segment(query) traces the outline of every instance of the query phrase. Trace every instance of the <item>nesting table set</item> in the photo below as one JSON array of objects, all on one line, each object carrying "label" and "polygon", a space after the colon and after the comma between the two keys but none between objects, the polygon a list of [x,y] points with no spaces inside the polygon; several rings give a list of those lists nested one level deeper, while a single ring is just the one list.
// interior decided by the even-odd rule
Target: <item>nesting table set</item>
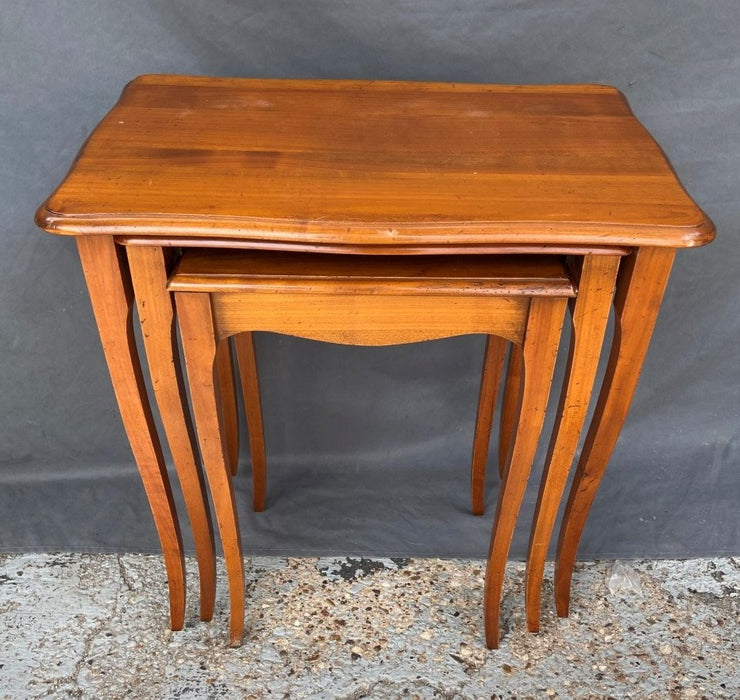
[{"label": "nesting table set", "polygon": [[[478,332],[487,336],[475,432],[470,485],[473,512],[481,515],[493,408],[509,351],[499,442],[500,483],[487,569],[484,607],[488,647],[498,647],[500,602],[506,559],[542,429],[566,308],[570,310],[571,337],[566,371],[531,530],[525,587],[528,629],[537,631],[544,564],[556,517],[586,419],[612,305],[615,325],[607,368],[568,495],[558,540],[555,587],[557,613],[566,616],[577,546],[592,503],[630,405],[677,248],[706,245],[715,233],[711,222],[686,194],[660,149],[615,88],[595,85],[519,86],[395,82],[224,79],[155,75],[134,79],[85,144],[63,182],[37,212],[37,223],[47,232],[74,235],[123,421],[155,519],[168,575],[171,627],[180,630],[184,621],[184,558],[178,519],[136,347],[132,311],[136,304],[154,395],[184,495],[199,562],[201,619],[211,619],[215,598],[214,538],[205,477],[212,497],[227,566],[231,604],[230,642],[240,644],[244,621],[244,573],[233,482],[238,452],[238,428],[231,351],[235,349],[247,415],[256,511],[264,507],[266,464],[253,331],[272,331],[338,343],[384,346]],[[178,327],[187,368],[186,378],[179,364]],[[188,379],[195,429],[184,389]]]}]

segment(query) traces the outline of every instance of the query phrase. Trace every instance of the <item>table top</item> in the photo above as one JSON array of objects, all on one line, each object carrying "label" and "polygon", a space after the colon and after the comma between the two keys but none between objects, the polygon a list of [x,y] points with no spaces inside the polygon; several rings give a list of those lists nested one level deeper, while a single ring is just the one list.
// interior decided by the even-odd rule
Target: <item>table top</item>
[{"label": "table top", "polygon": [[314,254],[308,257],[282,252],[220,250],[197,248],[184,251],[167,284],[169,291],[227,292],[240,291],[328,291],[333,294],[377,294],[380,284],[384,295],[418,293],[426,295],[483,296],[539,296],[576,297],[575,286],[561,257],[553,255],[431,255],[398,256],[380,255],[355,256],[324,254]]},{"label": "table top", "polygon": [[659,146],[632,113],[624,96],[613,87],[594,85],[518,86],[368,81],[261,80],[147,75],[134,79],[84,145],[62,184],[37,211],[37,223],[48,232],[71,234],[110,234],[120,236],[193,237],[360,246],[586,245],[643,245],[687,247],[705,244],[714,237],[713,224],[685,192]]}]

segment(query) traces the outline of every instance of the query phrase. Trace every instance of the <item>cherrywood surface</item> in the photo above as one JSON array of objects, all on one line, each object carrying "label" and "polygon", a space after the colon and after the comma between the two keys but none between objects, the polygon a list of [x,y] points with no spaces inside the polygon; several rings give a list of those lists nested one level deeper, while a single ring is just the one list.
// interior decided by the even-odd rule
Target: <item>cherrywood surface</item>
[{"label": "cherrywood surface", "polygon": [[488,335],[486,339],[486,344],[475,427],[471,465],[471,510],[474,515],[483,515],[484,509],[486,467],[495,403],[503,371],[507,345],[506,340],[498,336]]},{"label": "cherrywood surface", "polygon": [[499,490],[487,565],[484,598],[485,635],[488,648],[498,648],[500,604],[506,563],[517,518],[531,469],[544,420],[567,300],[563,298],[534,297],[531,302],[522,344],[523,376],[518,404],[516,427]]},{"label": "cherrywood surface", "polygon": [[210,237],[349,245],[466,245],[487,244],[696,246],[712,239],[713,225],[683,190],[660,148],[633,115],[624,97],[613,87],[594,85],[519,86],[363,81],[257,80],[148,75],[133,80],[84,146],[63,183],[36,214],[39,226],[56,233]]},{"label": "cherrywood surface", "polygon": [[631,251],[630,247],[603,244],[593,245],[558,244],[540,245],[530,243],[441,244],[421,244],[416,245],[388,243],[381,245],[349,244],[314,242],[302,242],[296,233],[295,239],[274,241],[231,238],[182,236],[177,237],[157,235],[143,236],[129,233],[115,236],[116,241],[123,245],[158,245],[164,247],[224,249],[241,249],[307,253],[365,255],[369,256],[388,255],[491,255],[563,255],[578,256],[588,254],[625,255]]},{"label": "cherrywood surface", "polygon": [[112,383],[124,426],[145,490],[163,551],[168,583],[170,607],[170,625],[173,630],[181,630],[184,624],[185,602],[185,569],[181,533],[163,455],[148,400],[134,336],[132,320],[133,291],[124,254],[110,236],[79,237],[77,243],[81,262]]},{"label": "cherrywood surface", "polygon": [[[703,245],[714,238],[714,226],[684,191],[659,147],[635,118],[622,94],[607,86],[508,86],[398,82],[220,79],[173,76],[141,76],[126,87],[120,99],[85,144],[62,184],[37,211],[36,222],[48,232],[76,235],[116,394],[159,530],[169,577],[172,625],[183,624],[184,572],[179,534],[130,328],[131,291],[128,267],[115,250],[114,239],[135,245],[237,247],[373,257],[463,254],[478,258],[490,253],[625,254],[625,246],[636,250],[620,272],[616,297],[617,323],[607,372],[571,490],[559,540],[555,590],[558,614],[567,614],[572,567],[583,526],[631,400],[676,248]],[[388,293],[371,301],[362,278],[339,287],[341,294],[327,293],[329,282],[319,274],[307,281],[294,274],[280,293],[253,293],[271,284],[253,275],[241,293],[214,293],[215,339],[261,327],[336,342],[384,344],[490,330],[483,320],[496,312],[499,336],[527,346],[523,328],[533,312],[525,296],[501,296],[490,280],[476,290],[461,278],[443,280],[423,289],[400,274],[383,278]],[[497,641],[501,554],[509,545],[523,475],[505,468],[499,499],[492,548],[498,563],[489,565],[486,599],[487,637]],[[527,352],[514,344],[504,393],[500,446],[508,465],[512,451],[526,456],[532,445],[514,429],[530,381],[544,382],[541,371],[526,371]],[[228,388],[222,356],[220,378],[201,386],[200,411],[215,399],[221,413]],[[437,316],[436,302],[446,295],[461,305],[436,320],[448,330],[426,331],[419,320]],[[208,449],[224,452],[221,429],[230,447],[233,467],[235,418],[218,413],[218,445]],[[203,369],[223,351],[215,341],[193,361]],[[250,447],[259,464],[260,428],[250,429]],[[228,504],[220,502],[219,526],[229,527]],[[539,536],[546,532],[552,508],[544,506]],[[307,332],[298,322],[307,313],[317,327]],[[235,573],[235,543],[229,540],[228,564]],[[336,298],[343,295],[358,306],[341,310]],[[357,309],[366,309],[348,328],[342,327]],[[530,627],[536,594],[528,594]],[[258,307],[244,311],[248,294]],[[396,327],[381,325],[389,317],[400,321]],[[271,306],[280,322],[267,322]],[[213,478],[222,487],[224,475],[214,471]],[[191,320],[205,310],[191,309]]]},{"label": "cherrywood surface", "polygon": [[252,332],[243,332],[234,335],[234,343],[238,364],[246,415],[250,450],[253,486],[253,509],[258,512],[263,510],[265,506],[266,490],[266,456],[262,413],[256,355]]},{"label": "cherrywood surface", "polygon": [[[491,317],[495,317],[496,334],[516,342],[520,340],[529,301],[527,297],[475,296],[466,298],[448,297],[427,297],[416,295],[341,295],[328,293],[307,295],[300,292],[273,294],[227,293],[212,294],[219,337],[227,337],[246,328],[281,333],[332,343],[375,346],[405,343],[476,333],[489,333],[492,325]],[[450,300],[449,304],[440,304],[441,299]]]},{"label": "cherrywood surface", "polygon": [[568,273],[559,259],[553,255],[425,256],[350,256],[330,254],[303,254],[274,252],[234,250],[186,249],[169,281],[169,290],[176,291],[278,292],[322,293],[329,290],[334,294],[346,295],[365,294],[387,295],[416,293],[464,296],[478,295],[511,296],[534,295],[575,296],[575,290]]},{"label": "cherrywood surface", "polygon": [[232,347],[230,341],[219,344],[217,349],[216,358],[216,369],[217,381],[219,382],[225,432],[224,437],[227,456],[232,474],[236,474],[238,468],[239,448],[239,428],[236,392],[234,384],[234,373]]},{"label": "cherrywood surface", "polygon": [[559,616],[564,617],[568,615],[571,581],[578,545],[588,514],[627,415],[654,327],[674,257],[676,251],[653,248],[641,248],[623,262],[620,268],[614,302],[615,312],[615,331],[606,371],[591,424],[587,434],[568,497],[559,536],[556,565],[555,584],[556,609]]},{"label": "cherrywood surface", "polygon": [[231,611],[229,640],[232,646],[240,646],[242,642],[244,622],[244,576],[241,540],[231,470],[224,441],[223,405],[220,395],[221,383],[217,380],[216,360],[219,342],[216,337],[208,294],[176,294],[176,303],[198,440],[211,492],[226,564]]},{"label": "cherrywood surface", "polygon": [[572,304],[570,346],[561,395],[548,452],[540,481],[539,492],[530,535],[525,582],[525,603],[528,629],[534,632],[539,631],[542,580],[547,552],[559,506],[588,410],[610,312],[620,258],[588,255],[583,258],[579,277],[577,302]]},{"label": "cherrywood surface", "polygon": [[514,344],[510,346],[506,378],[503,395],[499,433],[499,444],[498,457],[499,475],[503,478],[503,475],[516,426],[519,397],[520,393],[523,374],[523,365],[522,346]]},{"label": "cherrywood surface", "polygon": [[[226,465],[221,412],[214,366],[217,344],[256,328],[356,344],[374,345],[386,343],[390,334],[396,343],[414,341],[421,329],[408,328],[411,323],[423,323],[425,337],[441,337],[472,324],[488,334],[522,341],[525,367],[517,413],[517,428],[501,489],[507,495],[497,511],[490,552],[502,560],[489,564],[486,604],[487,641],[490,647],[498,645],[498,609],[504,569],[513,530],[541,430],[567,300],[574,295],[565,260],[553,256],[527,259],[533,281],[523,287],[521,281],[522,261],[515,257],[498,256],[482,267],[487,277],[476,281],[467,260],[463,277],[457,260],[438,256],[427,267],[422,260],[387,259],[370,261],[372,276],[359,259],[355,278],[345,256],[323,257],[306,256],[295,265],[296,253],[286,259],[270,254],[233,254],[217,265],[218,256],[186,249],[168,284],[175,292],[198,435],[227,555],[231,604],[231,644],[241,640],[244,622],[243,577],[239,539],[230,529],[238,527],[231,477]],[[238,353],[245,356],[245,394],[255,403],[254,414],[260,414],[258,393],[250,383],[257,376],[250,336],[241,335],[248,345]],[[485,399],[494,380],[490,376],[482,393],[485,410],[479,411],[476,435],[489,434],[492,414]],[[465,279],[465,285],[458,294],[438,294],[434,281]],[[260,415],[255,434],[260,461],[264,466],[264,448]],[[499,284],[497,295],[467,293],[492,283]],[[398,279],[408,284],[402,293],[392,288]],[[420,301],[433,301],[424,313],[418,313]],[[513,284],[508,296],[501,285],[508,278]],[[555,297],[547,283],[566,293]],[[357,284],[375,282],[358,294]],[[301,285],[291,285],[296,277]],[[255,485],[255,504],[259,495]],[[489,355],[485,361],[495,364]]]},{"label": "cherrywood surface", "polygon": [[205,254],[196,250],[186,250],[168,284],[169,290],[211,292],[218,338],[226,338],[246,329],[272,331],[338,343],[384,345],[472,333],[493,333],[515,341],[521,341],[530,296],[572,297],[575,292],[562,260],[552,256],[499,257],[466,259],[441,256],[420,259],[387,257],[371,259],[337,256],[305,256],[239,252],[232,255]]},{"label": "cherrywood surface", "polygon": [[179,358],[173,300],[166,288],[168,270],[163,249],[153,247],[131,247],[126,250],[131,274],[153,390],[182,491],[193,534],[199,570],[200,588],[200,615],[202,620],[211,620],[214,608],[216,576],[214,539],[207,494],[191,420]]}]

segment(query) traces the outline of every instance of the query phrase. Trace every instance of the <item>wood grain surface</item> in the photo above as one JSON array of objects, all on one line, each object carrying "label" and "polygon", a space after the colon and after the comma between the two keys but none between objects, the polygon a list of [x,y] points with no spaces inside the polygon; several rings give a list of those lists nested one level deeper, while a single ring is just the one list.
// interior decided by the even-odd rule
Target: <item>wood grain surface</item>
[{"label": "wood grain surface", "polygon": [[[200,619],[209,620],[213,617],[216,589],[216,564],[215,544],[207,492],[185,390],[185,381],[179,359],[174,300],[166,288],[168,273],[168,262],[162,248],[133,246],[127,249],[128,271],[131,277],[153,393],[178,477],[192,531],[197,556],[200,582]],[[102,265],[103,257],[92,256],[89,263],[93,268]],[[120,254],[122,249],[111,241],[109,245]],[[103,304],[112,305],[113,299],[103,299]],[[128,408],[134,399],[126,398]],[[119,392],[119,385],[114,383],[115,391]]]},{"label": "wood grain surface", "polygon": [[596,85],[516,86],[363,81],[316,81],[225,79],[147,75],[133,80],[84,146],[63,183],[37,213],[37,223],[49,232],[76,234],[198,236],[342,245],[475,245],[501,243],[552,245],[645,245],[679,247],[701,245],[713,239],[713,225],[683,190],[660,148],[633,115],[624,96],[614,88]]},{"label": "wood grain surface", "polygon": [[483,256],[349,256],[329,254],[303,254],[237,250],[190,249],[184,252],[168,282],[169,291],[228,292],[264,292],[297,291],[308,293],[330,292],[341,295],[367,294],[386,295],[409,294],[471,296],[556,296],[575,297],[576,291],[568,272],[559,258],[551,255]]},{"label": "wood grain surface", "polygon": [[148,399],[133,328],[132,313],[134,294],[124,252],[109,236],[81,237],[77,242],[81,262],[112,383],[124,426],[142,481],[162,547],[167,576],[170,610],[170,625],[173,630],[183,629],[185,613],[186,576],[183,543],[175,504],[165,462],[154,419]]}]

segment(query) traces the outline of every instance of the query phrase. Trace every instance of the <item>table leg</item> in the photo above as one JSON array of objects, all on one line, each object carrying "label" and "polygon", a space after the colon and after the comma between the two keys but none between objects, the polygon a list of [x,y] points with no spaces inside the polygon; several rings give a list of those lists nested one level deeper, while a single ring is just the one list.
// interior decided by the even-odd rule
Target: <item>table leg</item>
[{"label": "table leg", "polygon": [[516,426],[518,418],[518,404],[523,373],[523,359],[522,346],[517,344],[511,344],[503,396],[499,432],[498,464],[500,478],[503,475]]},{"label": "table leg", "polygon": [[243,332],[234,336],[235,347],[241,381],[247,420],[253,482],[253,509],[258,512],[264,510],[265,504],[266,478],[266,458],[261,403],[256,358],[252,332]]},{"label": "table leg", "polygon": [[204,478],[198,462],[196,440],[186,401],[186,393],[180,364],[172,295],[166,290],[167,272],[165,250],[155,246],[127,246],[127,253],[153,390],[182,490],[194,538],[199,569],[200,589],[200,616],[202,620],[211,620],[214,611],[216,578],[214,537]]},{"label": "table leg", "polygon": [[492,422],[496,398],[498,391],[504,363],[507,340],[497,336],[487,335],[477,413],[473,446],[471,470],[471,491],[472,513],[476,515],[482,515],[484,511],[486,466],[488,455]]},{"label": "table leg", "polygon": [[586,417],[596,375],[604,337],[606,331],[620,260],[620,256],[586,255],[583,260],[576,299],[571,300],[571,334],[568,361],[555,424],[542,476],[530,537],[526,574],[525,593],[527,624],[530,631],[535,632],[539,630],[542,580],[547,552],[559,506]]},{"label": "table leg", "polygon": [[237,403],[234,375],[234,370],[231,340],[227,339],[218,345],[216,357],[216,372],[220,387],[224,424],[224,439],[227,457],[232,475],[236,474],[238,469],[239,447],[239,427]]},{"label": "table leg", "polygon": [[223,416],[219,382],[217,381],[215,364],[219,343],[228,342],[224,339],[217,342],[209,295],[205,293],[176,293],[176,303],[191,394],[191,399],[202,457],[209,483],[220,533],[228,577],[230,601],[230,646],[241,646],[244,624],[244,587],[245,583],[241,542],[232,475],[228,463],[224,441]]},{"label": "table leg", "polygon": [[177,516],[162,452],[148,400],[135,342],[132,320],[133,293],[124,254],[111,236],[78,236],[77,243],[83,270],[121,416],[142,480],[162,546],[168,580],[170,603],[170,623],[173,630],[182,629],[184,622],[185,594],[185,572],[182,542]]},{"label": "table leg", "polygon": [[486,641],[488,648],[498,648],[500,602],[506,563],[517,517],[527,484],[544,420],[561,333],[566,303],[565,298],[532,298],[523,344],[524,371],[518,408],[518,423],[499,491],[487,566],[484,599]]},{"label": "table leg", "polygon": [[674,249],[642,248],[623,261],[619,273],[615,298],[615,328],[609,360],[594,415],[584,445],[567,502],[559,536],[555,580],[556,609],[559,616],[567,616],[568,612],[572,573],[579,541],[591,506],[628,411],[653,331],[675,253]]}]

